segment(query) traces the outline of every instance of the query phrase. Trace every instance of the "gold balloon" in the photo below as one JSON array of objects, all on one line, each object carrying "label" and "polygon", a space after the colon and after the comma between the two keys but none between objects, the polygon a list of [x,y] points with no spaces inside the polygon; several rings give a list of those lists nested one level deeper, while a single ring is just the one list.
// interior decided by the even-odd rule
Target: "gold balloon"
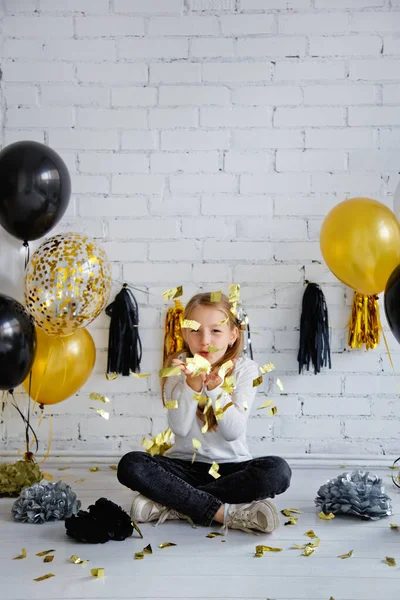
[{"label": "gold balloon", "polygon": [[37,351],[32,370],[31,381],[29,374],[23,383],[25,389],[37,403],[47,405],[56,404],[68,398],[80,389],[88,379],[94,367],[96,355],[95,345],[89,332],[85,329],[80,329],[70,336],[62,337],[49,336],[37,327]]},{"label": "gold balloon", "polygon": [[375,200],[367,198],[353,198],[340,203],[329,212],[322,225],[320,237],[320,245],[325,262],[334,275],[344,283],[358,292],[367,295],[378,294],[384,289],[390,275],[400,262],[400,226],[393,212],[383,204]]},{"label": "gold balloon", "polygon": [[48,239],[35,251],[26,269],[25,282],[25,299],[27,307],[37,325],[49,335],[66,336],[87,325],[96,318],[106,304],[111,291],[111,269],[106,253],[91,239],[78,233],[67,233],[54,236]]}]

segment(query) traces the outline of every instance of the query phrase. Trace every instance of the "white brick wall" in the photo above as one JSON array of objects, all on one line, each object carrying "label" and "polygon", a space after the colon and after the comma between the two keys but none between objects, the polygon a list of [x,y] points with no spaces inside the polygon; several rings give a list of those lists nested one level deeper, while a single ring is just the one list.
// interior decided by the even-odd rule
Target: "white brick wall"
[{"label": "white brick wall", "polygon": [[[94,236],[109,254],[115,280],[113,294],[125,280],[139,288],[135,293],[140,304],[141,334],[144,346],[143,369],[152,371],[151,379],[120,378],[111,382],[104,379],[109,319],[103,314],[90,326],[98,351],[95,372],[76,397],[53,407],[53,449],[81,449],[102,452],[138,448],[143,435],[156,435],[164,422],[158,376],[165,308],[160,292],[182,283],[186,300],[198,290],[226,289],[231,282],[240,282],[253,333],[253,344],[258,362],[275,361],[276,369],[260,388],[256,406],[264,395],[275,400],[279,413],[272,419],[254,409],[249,426],[250,445],[254,453],[322,452],[347,454],[398,452],[400,405],[397,386],[383,344],[375,352],[347,351],[345,326],[349,317],[352,294],[323,265],[318,242],[321,223],[328,211],[343,199],[353,195],[374,197],[390,206],[399,177],[400,119],[400,0],[104,0],[3,0],[0,4],[0,145],[27,138],[47,143],[64,157],[72,176],[73,192],[70,207],[57,231],[80,230]],[[321,283],[328,303],[332,333],[333,369],[320,375],[298,375],[296,362],[301,301],[305,279]],[[23,266],[18,242],[0,230],[0,291],[22,299]],[[22,448],[22,424],[8,406],[2,417],[0,449]],[[111,419],[106,422],[89,412],[89,393],[97,390],[111,397]],[[396,371],[400,371],[400,350],[388,331]],[[278,375],[285,385],[281,394],[274,382]],[[43,444],[47,442],[46,426],[39,433]]]}]

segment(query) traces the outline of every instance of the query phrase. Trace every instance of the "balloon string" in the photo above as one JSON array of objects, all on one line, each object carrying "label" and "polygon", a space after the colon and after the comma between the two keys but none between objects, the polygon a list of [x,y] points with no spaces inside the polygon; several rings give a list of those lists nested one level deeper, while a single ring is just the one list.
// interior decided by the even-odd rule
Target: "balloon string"
[{"label": "balloon string", "polygon": [[[62,388],[63,390],[67,375],[67,365],[65,361],[64,362],[64,374],[62,383],[60,387],[61,390]],[[61,343],[63,347],[63,354],[65,357],[65,345],[64,341],[62,337],[61,337],[59,338],[58,338]]]},{"label": "balloon string", "polygon": [[17,411],[21,417],[23,421],[26,426],[25,430],[26,452],[29,455],[30,443],[29,434],[29,430],[33,433],[34,439],[36,443],[36,453],[39,447],[38,440],[37,436],[29,421],[25,416],[18,406],[15,399],[14,394],[14,390],[10,389],[9,392],[12,398],[11,404]]},{"label": "balloon string", "polygon": [[30,260],[30,250],[28,241],[25,240],[23,243],[23,248],[24,246],[26,250],[25,253],[25,270]]},{"label": "balloon string", "polygon": [[53,426],[52,419],[53,414],[50,414],[49,417],[49,440],[46,453],[41,463],[42,464],[45,462],[48,457],[50,453],[52,442],[52,430]]}]

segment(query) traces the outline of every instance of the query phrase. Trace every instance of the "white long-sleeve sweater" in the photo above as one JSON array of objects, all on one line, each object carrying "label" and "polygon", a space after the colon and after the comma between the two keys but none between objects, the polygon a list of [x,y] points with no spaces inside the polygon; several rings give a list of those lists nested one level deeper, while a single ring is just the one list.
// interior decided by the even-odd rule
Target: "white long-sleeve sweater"
[{"label": "white long-sleeve sweater", "polygon": [[218,428],[214,431],[209,431],[202,435],[201,429],[204,424],[196,415],[198,403],[193,396],[195,392],[186,384],[186,377],[183,373],[175,377],[168,378],[164,388],[165,400],[178,400],[178,409],[168,409],[168,420],[169,426],[175,435],[175,444],[165,455],[171,457],[191,461],[194,450],[192,442],[193,437],[200,440],[202,445],[196,456],[197,461],[211,463],[241,462],[252,458],[247,445],[246,438],[247,421],[250,413],[256,392],[252,381],[258,377],[258,369],[256,363],[246,357],[242,357],[236,361],[234,371],[235,387],[231,396],[224,393],[219,386],[209,392],[205,386],[201,392],[211,398],[214,411],[217,398],[222,393],[219,400],[221,409],[230,402],[234,403],[223,413],[223,419],[218,421]]}]

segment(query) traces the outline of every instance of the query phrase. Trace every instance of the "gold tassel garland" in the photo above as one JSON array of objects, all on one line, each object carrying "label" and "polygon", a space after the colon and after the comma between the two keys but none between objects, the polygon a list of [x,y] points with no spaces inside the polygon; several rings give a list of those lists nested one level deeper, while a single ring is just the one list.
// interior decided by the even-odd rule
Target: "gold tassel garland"
[{"label": "gold tassel garland", "polygon": [[377,295],[366,295],[355,292],[353,300],[352,312],[349,324],[348,345],[352,348],[361,348],[364,344],[367,350],[375,348],[380,342],[381,322],[380,323],[379,300]]},{"label": "gold tassel garland", "polygon": [[174,307],[169,308],[167,311],[165,325],[163,361],[164,365],[167,357],[182,349],[184,344],[182,334],[182,326],[184,309],[179,299],[174,299]]}]

